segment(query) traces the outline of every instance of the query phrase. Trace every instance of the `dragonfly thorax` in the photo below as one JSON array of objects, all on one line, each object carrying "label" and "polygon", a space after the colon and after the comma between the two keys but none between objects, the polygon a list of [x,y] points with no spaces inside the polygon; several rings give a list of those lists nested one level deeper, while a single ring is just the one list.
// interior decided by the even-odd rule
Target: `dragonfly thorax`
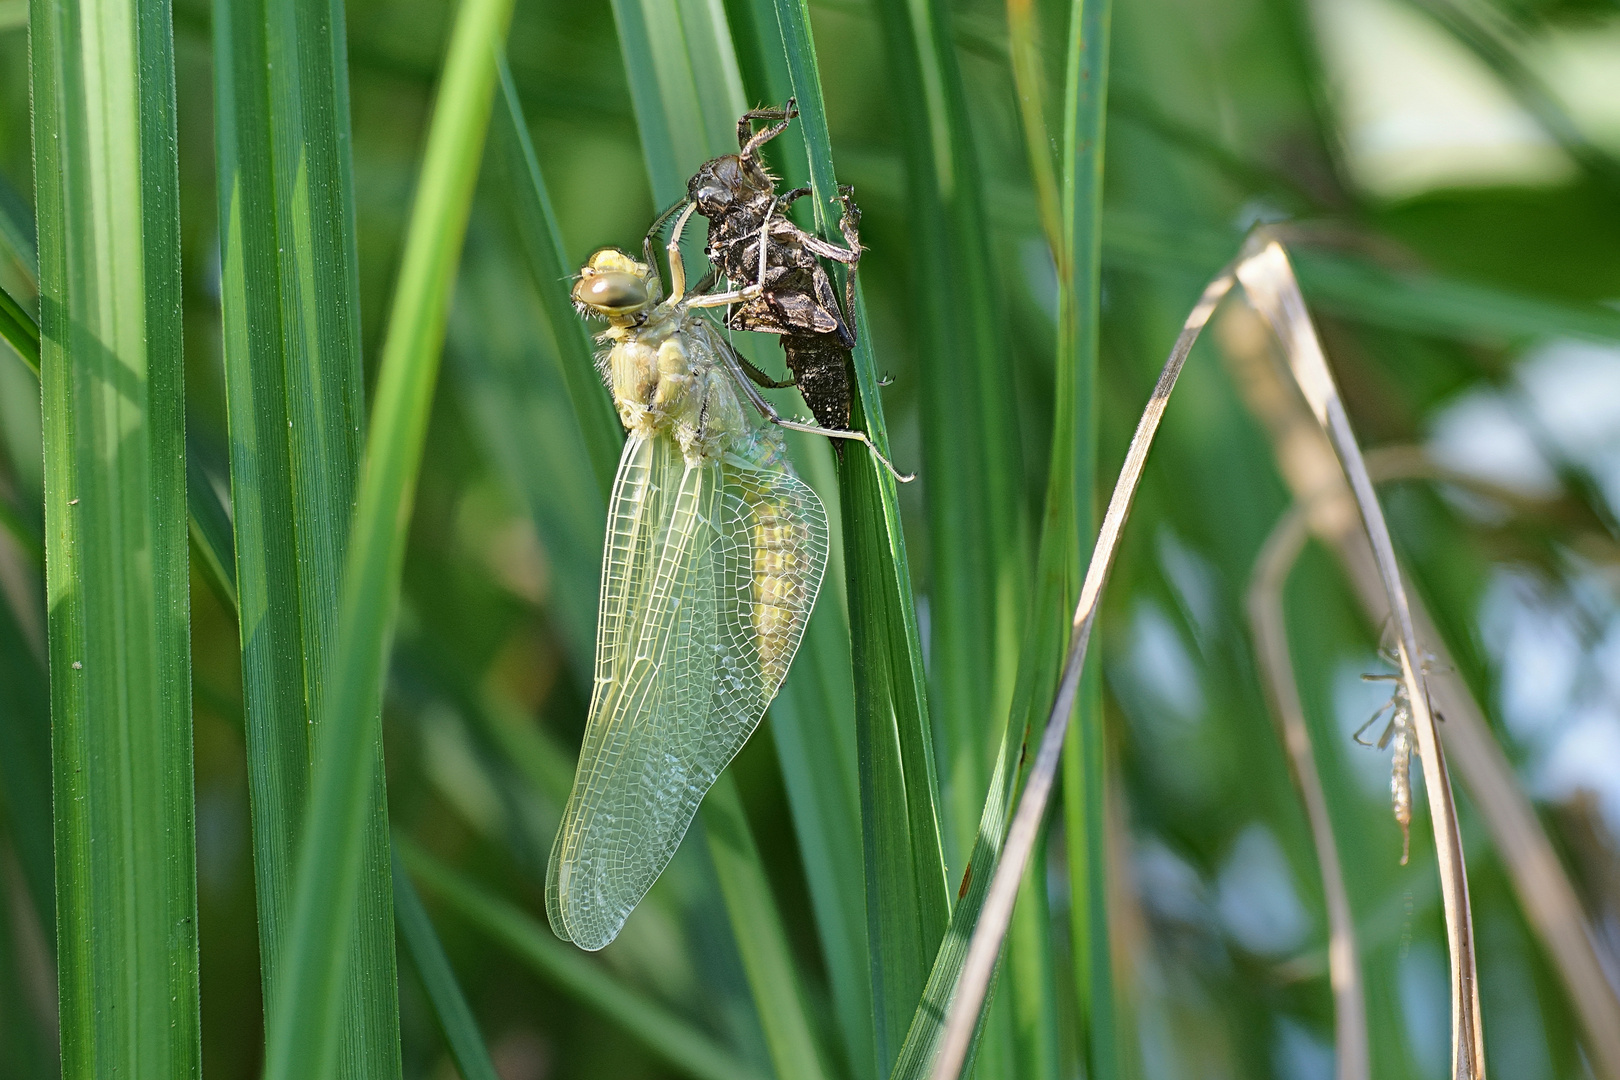
[{"label": "dragonfly thorax", "polygon": [[650,435],[666,433],[674,437],[689,463],[716,461],[739,442],[756,434],[720,352],[723,346],[712,327],[681,303],[657,305],[639,324],[610,326],[603,338],[613,343],[606,360],[606,374],[621,420],[628,431]]}]

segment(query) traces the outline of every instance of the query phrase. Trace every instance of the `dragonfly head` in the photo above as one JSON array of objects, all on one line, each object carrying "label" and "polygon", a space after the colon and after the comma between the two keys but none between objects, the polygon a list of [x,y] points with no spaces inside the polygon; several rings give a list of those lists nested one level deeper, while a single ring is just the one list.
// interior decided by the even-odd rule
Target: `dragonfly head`
[{"label": "dragonfly head", "polygon": [[572,301],[582,317],[602,317],[616,324],[626,324],[637,321],[652,306],[656,298],[650,268],[617,248],[604,248],[593,254],[584,266],[572,290]]},{"label": "dragonfly head", "polygon": [[688,197],[697,204],[699,213],[711,219],[724,215],[735,203],[744,202],[761,193],[770,193],[775,189],[772,177],[753,161],[745,161],[738,155],[725,155],[705,163],[691,179],[688,186]]}]

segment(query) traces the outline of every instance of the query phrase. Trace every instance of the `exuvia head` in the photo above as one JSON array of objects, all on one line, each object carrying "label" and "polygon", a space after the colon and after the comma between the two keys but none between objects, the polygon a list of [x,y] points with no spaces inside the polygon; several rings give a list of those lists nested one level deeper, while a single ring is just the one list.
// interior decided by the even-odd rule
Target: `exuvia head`
[{"label": "exuvia head", "polygon": [[773,179],[757,162],[745,159],[738,155],[725,155],[706,162],[690,180],[688,186],[688,198],[697,205],[699,213],[711,219],[722,214],[733,204],[763,192],[768,193],[775,189]]},{"label": "exuvia head", "polygon": [[571,294],[574,305],[582,317],[601,317],[619,325],[637,322],[657,300],[657,290],[650,267],[619,249],[610,247],[595,252],[582,268]]}]

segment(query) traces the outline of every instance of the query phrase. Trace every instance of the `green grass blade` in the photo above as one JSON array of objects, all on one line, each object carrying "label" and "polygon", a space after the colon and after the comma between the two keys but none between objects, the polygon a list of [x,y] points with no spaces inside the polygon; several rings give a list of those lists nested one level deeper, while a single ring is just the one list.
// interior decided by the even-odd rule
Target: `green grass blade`
[{"label": "green grass blade", "polygon": [[679,1072],[696,1080],[764,1080],[758,1072],[682,1019],[616,980],[602,965],[558,939],[532,917],[399,838],[395,840],[406,868],[431,892],[472,925],[497,940],[540,975],[605,1016]]},{"label": "green grass blade", "polygon": [[21,360],[37,377],[40,372],[40,339],[38,326],[27,312],[4,288],[0,286],[0,340],[11,346]]},{"label": "green grass blade", "polygon": [[[710,157],[736,152],[736,118],[747,108],[733,45],[720,0],[686,0],[673,4],[649,0],[615,0],[614,7],[655,200],[662,207],[685,196],[686,178]],[[747,822],[728,779],[720,779],[702,808],[716,871],[772,1060],[780,1077],[825,1075],[809,1014],[795,977],[783,982],[783,972],[791,972],[789,943]],[[635,72],[653,72],[651,80]]]},{"label": "green grass blade", "polygon": [[[952,36],[952,13],[942,4],[884,0],[876,5],[893,91],[900,111],[914,120],[900,125],[915,276],[909,293],[917,302],[918,349],[927,360],[921,414],[930,542],[931,698],[939,723],[950,866],[966,870],[998,746],[997,723],[1010,707],[1018,661],[1019,618],[1026,609],[1029,537],[1023,509],[1023,481],[1001,311],[995,290],[980,176]],[[1017,1046],[1016,1074],[1034,1080],[1055,1065],[1056,1032],[1050,1011],[1023,1007],[1052,997],[1035,984],[1011,999],[1018,1016],[999,1009],[986,1033],[990,1040],[979,1074],[995,1076]],[[1049,949],[1034,946],[1045,930],[1031,924],[1014,936],[1009,975],[1017,983],[1039,982]]]},{"label": "green grass blade", "polygon": [[[1060,286],[1058,429],[1072,432],[1071,459],[1060,463],[1054,447],[1052,476],[1065,476],[1072,490],[1073,536],[1088,539],[1094,534],[1098,445],[1098,403],[1104,138],[1109,67],[1111,0],[1076,0],[1072,8],[1066,91],[1062,208],[1068,246]],[[1070,880],[1071,938],[1086,1074],[1094,1080],[1113,1080],[1119,1074],[1109,927],[1105,821],[1107,777],[1098,653],[1092,652],[1084,674],[1077,707],[1077,732],[1063,747],[1063,805]],[[1078,573],[1062,601],[1065,611],[1076,601]],[[1078,572],[1078,544],[1064,553]],[[1043,705],[1051,683],[1042,683],[1039,698]]]},{"label": "green grass blade", "polygon": [[[818,604],[790,674],[771,708],[769,720],[788,797],[843,1041],[847,1068],[860,1078],[876,1076],[874,1015],[867,931],[853,678],[842,545],[836,543]],[[738,42],[739,62],[747,74],[748,101],[781,104],[793,94],[772,0],[732,0],[726,10]],[[841,521],[835,462],[823,438],[795,434],[788,443],[802,474],[823,494],[831,520]],[[808,182],[808,163],[798,152],[781,153],[799,142],[791,135],[766,147],[783,177],[782,188],[796,188]]]},{"label": "green grass blade", "polygon": [[1022,504],[1023,479],[1000,319],[978,166],[967,119],[967,106],[951,38],[951,13],[940,4],[882,0],[877,5],[897,108],[911,120],[899,126],[907,181],[908,237],[917,273],[908,294],[917,302],[918,353],[928,359],[922,390],[924,467],[933,567],[930,592],[931,699],[945,743],[941,749],[952,865],[963,866],[972,843],[996,748],[996,729],[985,718],[1002,715],[1010,703],[1018,649],[1016,617],[1024,610],[1028,539]]},{"label": "green grass blade", "polygon": [[[527,510],[553,569],[546,610],[564,643],[581,686],[590,685],[606,507],[596,468],[598,454],[606,456],[609,481],[616,467],[618,448],[604,444],[594,451],[585,438],[576,398],[567,391],[566,362],[546,346],[546,336],[533,333],[533,325],[547,317],[502,234],[475,219],[462,278],[450,324],[451,354],[456,386],[485,452],[510,491]],[[581,349],[587,374],[601,390],[589,352]],[[564,281],[553,279],[549,287],[565,294]],[[582,323],[570,310],[571,321]]]},{"label": "green grass blade", "polygon": [[[237,590],[263,1000],[276,1001],[286,969],[296,854],[310,787],[311,741],[318,736],[338,619],[338,595],[361,450],[364,397],[361,375],[356,245],[342,5],[334,0],[298,0],[290,5],[251,0],[217,0],[213,7],[216,150],[221,237],[223,338],[235,536],[233,569]],[[382,777],[375,764],[368,797],[364,884],[350,931],[354,958],[342,1013],[344,1076],[386,1077],[400,1074],[397,985]],[[206,564],[229,538],[229,524],[199,471],[193,467],[193,533]],[[380,762],[381,745],[373,742],[368,751]]]},{"label": "green grass blade", "polygon": [[462,1080],[498,1080],[496,1069],[437,935],[416,891],[396,852],[392,860],[392,876],[396,921],[402,939],[427,993]]},{"label": "green grass blade", "polygon": [[43,415],[62,1064],[64,1077],[196,1077],[200,1072],[196,873],[191,740],[188,565],[185,491],[178,179],[170,8],[163,0],[89,0],[83,4],[33,5],[30,27],[39,239]]},{"label": "green grass blade", "polygon": [[[14,610],[9,592],[0,588],[0,803],[29,898],[49,943],[55,944],[55,919],[52,817],[51,737],[47,675],[24,630],[24,619],[37,628],[44,615],[43,607],[25,615]],[[31,575],[31,587],[42,580]]]},{"label": "green grass blade", "polygon": [[511,210],[530,269],[578,427],[604,500],[611,488],[624,435],[609,394],[596,370],[593,346],[587,326],[574,310],[568,292],[560,285],[576,274],[579,268],[570,266],[561,241],[560,232],[512,79],[503,56],[499,66],[500,86],[494,117],[495,144],[503,159]]},{"label": "green grass blade", "polygon": [[329,671],[314,760],[309,808],[298,854],[284,980],[269,1010],[265,1076],[271,1080],[314,1080],[332,1075],[338,1054],[343,994],[350,969],[349,933],[367,860],[367,839],[385,818],[386,808],[375,799],[383,670],[398,593],[410,509],[440,359],[453,282],[468,218],[496,81],[495,66],[511,11],[511,0],[464,0],[456,17],[430,129],[379,372],[377,393],[344,570],[335,652]]},{"label": "green grass blade", "polygon": [[[1391,268],[1351,253],[1302,246],[1296,250],[1297,272],[1312,307],[1364,324],[1401,332],[1496,346],[1521,343],[1547,336],[1569,336],[1600,342],[1620,341],[1620,314],[1601,306],[1570,303],[1431,273]],[[1198,233],[1168,220],[1156,221],[1137,213],[1111,210],[1104,215],[1104,264],[1112,269],[1137,271],[1193,287],[1218,270],[1237,245],[1237,237],[1210,232]]]},{"label": "green grass blade", "polygon": [[[877,1069],[887,1073],[927,978],[929,962],[945,931],[951,909],[939,825],[939,800],[920,641],[893,480],[862,453],[846,452],[839,463],[849,584],[853,667],[863,675],[855,683],[868,931],[874,962],[872,966]],[[778,26],[808,150],[816,227],[826,233],[836,197],[836,180],[807,7],[799,0],[776,0]],[[854,357],[857,390],[854,422],[884,448],[888,445],[864,310],[858,320],[862,336]]]},{"label": "green grass blade", "polygon": [[722,774],[704,800],[704,831],[747,975],[779,1080],[818,1080],[829,1075],[822,1064],[820,1049],[812,1032],[805,1000],[781,919],[736,786],[730,773]]},{"label": "green grass blade", "polygon": [[[1079,584],[1078,539],[1090,533],[1095,465],[1097,322],[1100,271],[1103,90],[1106,80],[1106,4],[1082,0],[1074,8],[1066,116],[1066,155],[1063,182],[1064,250],[1054,252],[1060,271],[1060,321],[1053,445],[1037,565],[1036,596],[1025,631],[1013,704],[979,826],[979,839],[949,933],[934,962],[924,1001],[909,1030],[894,1077],[918,1077],[930,1074],[941,1036],[944,1009],[954,995],[966,958],[968,940],[985,900],[1004,837],[1008,814],[1024,770],[1024,752],[1032,736],[1039,737],[1045,703],[1055,689],[1069,627],[1065,607],[1072,603]],[[1100,851],[1089,831],[1102,825],[1083,802],[1088,814],[1070,822],[1071,856],[1086,858],[1079,872],[1088,873],[1090,851]],[[1106,919],[1102,893],[1090,886],[1074,895],[1080,933],[1093,934],[1093,919]],[[1032,936],[1038,913],[1022,900],[1012,949],[1021,950],[1017,935]],[[1111,1076],[1109,1058],[1097,1055],[1095,1038],[1088,1040],[1088,1075]],[[1076,945],[1088,973],[1108,960],[1106,946],[1098,957],[1077,936]],[[1014,973],[1014,996],[1031,996],[1024,982],[1040,980],[1039,969]],[[1069,780],[1069,791],[1086,794],[1102,790],[1085,774]],[[1094,688],[1086,699],[1090,718],[1101,717]],[[1039,950],[1027,941],[1022,948],[1032,961]],[[1050,1051],[1037,1042],[1025,1048],[1039,1053]],[[1029,1068],[1036,1058],[1024,1057],[1019,1068]],[[1087,1009],[1096,1009],[1085,986]],[[1101,940],[1107,942],[1105,920]]]}]

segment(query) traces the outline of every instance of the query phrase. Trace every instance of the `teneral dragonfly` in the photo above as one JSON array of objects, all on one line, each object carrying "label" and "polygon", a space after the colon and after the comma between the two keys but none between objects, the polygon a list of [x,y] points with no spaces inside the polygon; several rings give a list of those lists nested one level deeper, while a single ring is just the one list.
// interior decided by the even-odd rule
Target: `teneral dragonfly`
[{"label": "teneral dragonfly", "polygon": [[628,435],[611,494],[603,562],[592,699],[576,777],[551,854],[546,894],[549,919],[557,935],[591,951],[608,944],[673,856],[703,796],[753,732],[788,671],[820,588],[828,552],[828,525],[822,503],[788,464],[780,427],[866,440],[862,433],[829,431],[781,418],[750,383],[735,352],[699,309],[745,301],[757,295],[757,285],[736,292],[688,296],[678,243],[690,206],[668,244],[672,292],[665,300],[651,256],[644,263],[613,247],[592,255],[572,292],[581,314],[607,319],[600,365]]}]

